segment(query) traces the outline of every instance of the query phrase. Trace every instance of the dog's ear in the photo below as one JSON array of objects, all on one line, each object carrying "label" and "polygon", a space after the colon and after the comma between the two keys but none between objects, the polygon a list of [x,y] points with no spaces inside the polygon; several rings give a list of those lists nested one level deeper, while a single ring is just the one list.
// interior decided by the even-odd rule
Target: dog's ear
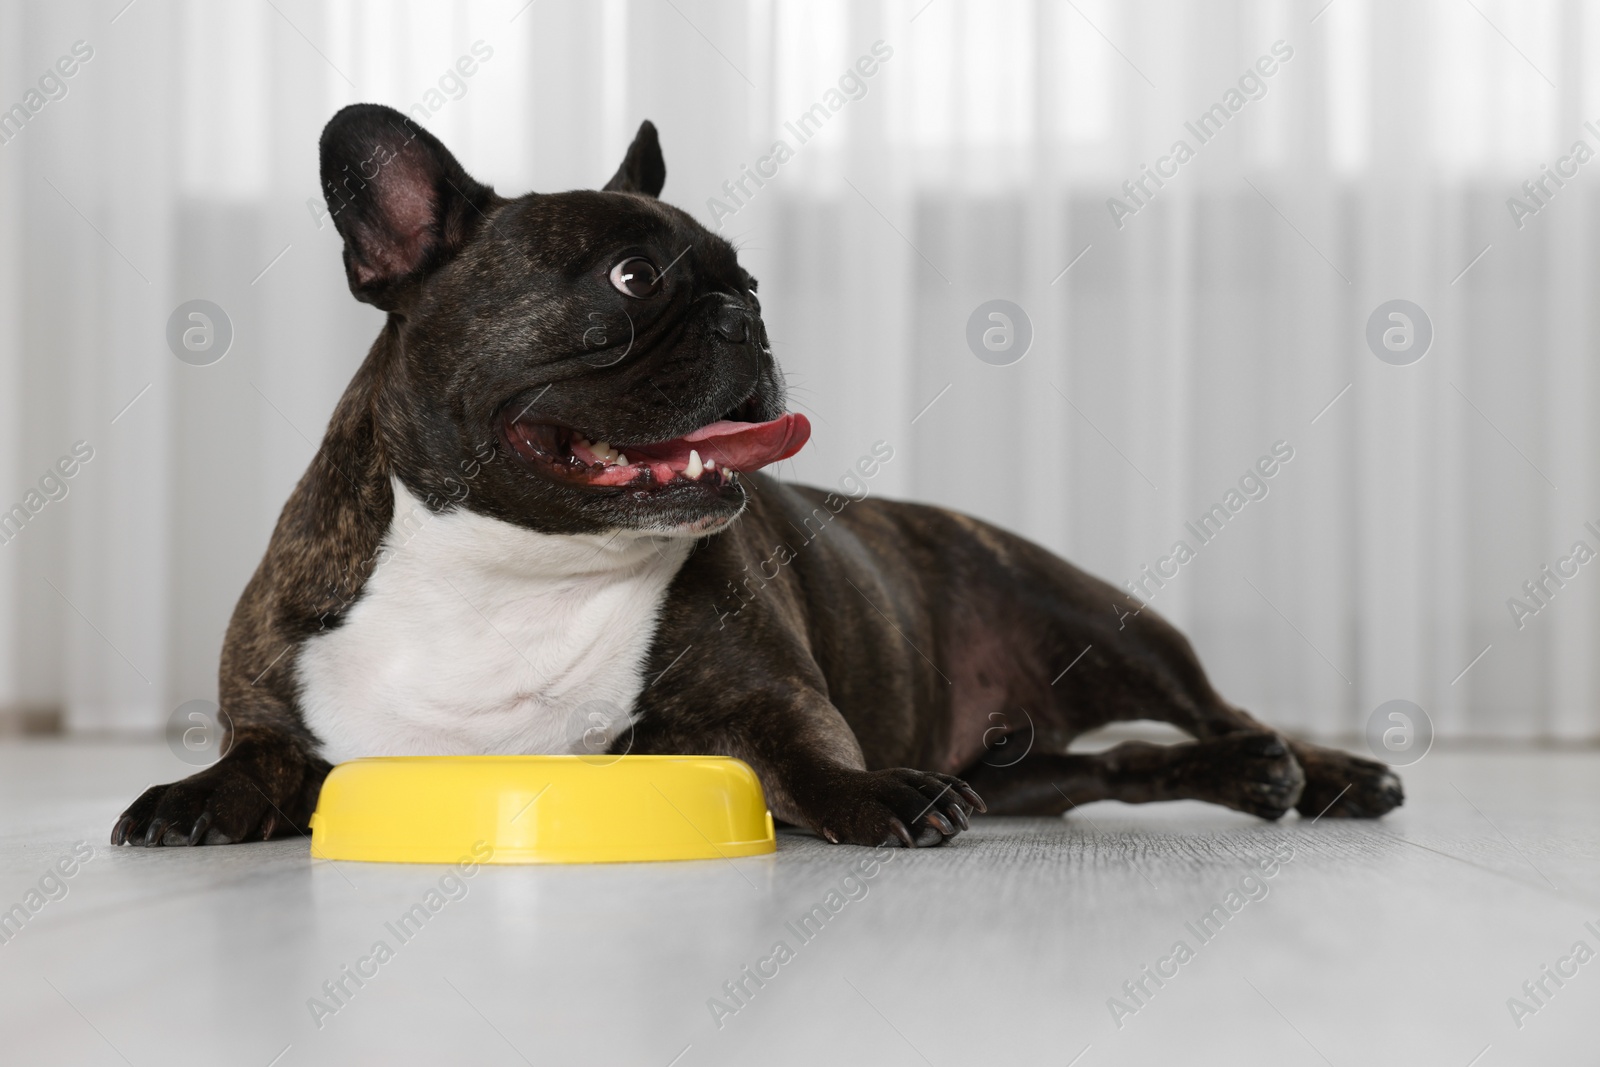
[{"label": "dog's ear", "polygon": [[459,251],[480,225],[494,190],[472,179],[435,137],[395,109],[371,103],[345,106],[327,123],[320,140],[320,169],[328,209],[345,244],[344,259],[349,286],[356,298],[392,312],[404,304],[417,283]]},{"label": "dog's ear", "polygon": [[666,170],[656,129],[652,122],[645,120],[641,125],[618,171],[604,187],[604,191],[619,191],[645,194],[651,197],[658,197],[664,185]]}]

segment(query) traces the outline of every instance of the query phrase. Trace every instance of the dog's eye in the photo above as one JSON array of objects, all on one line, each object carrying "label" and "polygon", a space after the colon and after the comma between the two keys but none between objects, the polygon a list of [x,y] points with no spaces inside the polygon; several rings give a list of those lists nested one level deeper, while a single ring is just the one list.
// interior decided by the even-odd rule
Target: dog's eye
[{"label": "dog's eye", "polygon": [[659,289],[661,277],[653,263],[642,257],[631,257],[615,265],[610,271],[609,278],[613,286],[620,292],[631,297],[642,298],[651,296]]}]

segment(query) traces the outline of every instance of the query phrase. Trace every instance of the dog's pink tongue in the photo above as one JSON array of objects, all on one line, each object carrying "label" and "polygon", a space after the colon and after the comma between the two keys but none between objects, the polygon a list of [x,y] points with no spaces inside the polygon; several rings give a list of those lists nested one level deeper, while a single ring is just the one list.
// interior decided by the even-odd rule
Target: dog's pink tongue
[{"label": "dog's pink tongue", "polygon": [[719,466],[742,472],[750,472],[790,457],[799,451],[808,441],[811,430],[808,419],[802,414],[789,413],[771,421],[760,423],[720,421],[697,430],[673,443],[697,450],[703,459],[714,459]]}]

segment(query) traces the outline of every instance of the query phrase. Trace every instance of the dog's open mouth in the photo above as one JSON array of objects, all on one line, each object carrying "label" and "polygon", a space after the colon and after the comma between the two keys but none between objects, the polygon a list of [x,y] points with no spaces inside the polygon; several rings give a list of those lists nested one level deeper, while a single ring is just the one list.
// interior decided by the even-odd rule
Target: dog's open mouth
[{"label": "dog's open mouth", "polygon": [[735,483],[738,472],[750,472],[792,456],[802,448],[810,436],[810,424],[803,414],[789,413],[767,422],[716,421],[679,438],[656,442],[625,444],[591,440],[578,431],[551,423],[518,420],[507,427],[510,444],[525,459],[554,470],[559,476],[594,486],[649,488],[677,483],[698,483],[709,488]]}]

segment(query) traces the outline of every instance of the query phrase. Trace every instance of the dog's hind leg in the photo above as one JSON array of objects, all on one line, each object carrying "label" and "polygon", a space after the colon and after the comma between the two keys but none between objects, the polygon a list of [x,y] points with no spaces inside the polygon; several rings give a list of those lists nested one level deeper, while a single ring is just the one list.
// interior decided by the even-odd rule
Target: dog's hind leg
[{"label": "dog's hind leg", "polygon": [[[1063,734],[1069,738],[1105,722],[1144,719],[1166,722],[1193,736],[1202,745],[1237,739],[1276,738],[1276,732],[1224,699],[1212,686],[1186,637],[1154,613],[1146,610],[1124,629],[1103,626],[1092,650],[1078,666],[1053,683],[1055,721],[1067,724]],[[1304,817],[1378,817],[1404,802],[1400,778],[1386,765],[1312,743],[1285,739],[1288,749],[1304,773],[1304,787],[1292,803]],[[1080,618],[1064,612],[1067,623],[1077,623],[1075,630],[1059,641],[1065,655],[1084,628]],[[997,787],[975,778],[972,783],[987,799]],[[1215,801],[1250,811],[1224,798]],[[1250,770],[1248,761],[1239,764],[1241,774]],[[1245,781],[1238,784],[1247,791],[1256,783]],[[1255,740],[1240,740],[1247,746],[1261,743]],[[1195,799],[1214,799],[1201,793]],[[1026,795],[1029,786],[1017,786]]]},{"label": "dog's hind leg", "polygon": [[1219,804],[1268,819],[1279,818],[1298,802],[1307,779],[1284,741],[1269,732],[1238,733],[1169,745],[1127,741],[1104,752],[1059,754],[1034,751],[1007,767],[981,762],[965,770],[962,777],[985,798],[990,814],[1027,815],[1056,815],[1076,806],[1101,799],[1133,803],[1191,799]]},{"label": "dog's hind leg", "polygon": [[[1296,804],[1296,810],[1304,817],[1376,818],[1403,804],[1404,794],[1400,779],[1388,765],[1310,742],[1286,739],[1287,745],[1304,772],[1305,787]],[[1167,721],[1203,740],[1267,732],[1271,729],[1245,712],[1225,702],[1207,687],[1210,699],[1202,699]]]},{"label": "dog's hind leg", "polygon": [[[1305,817],[1376,818],[1403,804],[1404,794],[1399,777],[1386,764],[1306,741],[1284,739],[1305,774],[1305,788],[1294,807]],[[1171,715],[1151,716],[1174,725],[1202,741],[1235,736],[1271,733],[1271,728],[1220,698],[1207,687],[1200,699],[1171,709]]]},{"label": "dog's hind leg", "polygon": [[[976,622],[955,630],[949,659],[972,669],[956,672],[959,731],[988,741],[995,735],[995,707],[1024,709],[1037,734],[1032,755],[1006,770],[993,765],[1006,761],[1003,748],[990,749],[975,762],[969,751],[960,751],[961,772],[997,811],[1060,812],[1073,803],[1112,798],[1125,800],[1202,799],[1272,816],[1277,797],[1293,794],[1288,803],[1307,817],[1378,817],[1404,799],[1398,778],[1386,765],[1306,742],[1287,740],[1223,698],[1213,687],[1188,639],[1152,608],[1031,543],[969,520],[956,520],[994,550],[999,577],[970,597]],[[1095,756],[1069,753],[1072,739],[1109,724],[1141,720],[1164,721],[1197,739],[1193,745],[1119,747]],[[985,673],[1003,675],[1004,693],[997,699],[980,685]],[[1263,767],[1280,759],[1300,765],[1295,773]],[[1285,786],[1303,771],[1303,788]],[[1275,745],[1286,753],[1266,757]]]}]

